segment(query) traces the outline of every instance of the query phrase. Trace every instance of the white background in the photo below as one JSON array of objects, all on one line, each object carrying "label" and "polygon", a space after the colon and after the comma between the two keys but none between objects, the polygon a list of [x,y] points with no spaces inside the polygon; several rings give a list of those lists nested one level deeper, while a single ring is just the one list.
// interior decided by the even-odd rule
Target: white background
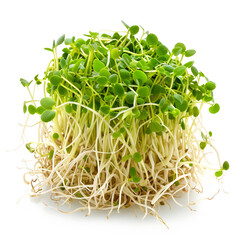
[{"label": "white background", "polygon": [[[0,2],[0,81],[1,85],[0,100],[1,112],[0,123],[0,150],[1,154],[0,187],[0,214],[2,222],[0,226],[0,239],[11,239],[15,237],[23,239],[131,239],[164,238],[173,239],[225,239],[231,236],[238,236],[239,218],[240,211],[239,204],[239,184],[238,175],[240,167],[239,162],[240,129],[239,124],[239,93],[240,85],[239,72],[240,68],[239,31],[240,18],[239,9],[239,1],[229,0],[207,1],[203,0],[197,1],[165,1],[142,0],[134,1],[104,1],[98,0],[80,1],[44,1],[13,1],[9,0]],[[176,42],[184,42],[187,47],[196,49],[197,53],[194,58],[196,66],[204,72],[209,78],[217,84],[215,98],[221,106],[220,114],[214,115],[205,114],[205,123],[214,134],[215,142],[223,161],[228,160],[230,164],[230,170],[225,174],[223,187],[228,193],[220,192],[212,201],[204,200],[194,207],[197,211],[193,212],[186,208],[180,208],[173,205],[172,211],[165,207],[160,214],[170,227],[169,231],[153,217],[149,216],[143,222],[140,215],[137,219],[131,210],[112,214],[109,220],[106,219],[107,212],[93,212],[91,216],[85,217],[86,213],[62,214],[51,208],[45,206],[41,203],[26,196],[17,204],[18,199],[29,189],[22,181],[23,172],[17,168],[22,166],[21,160],[25,157],[30,158],[23,146],[19,149],[13,151],[20,143],[22,129],[18,124],[24,122],[25,117],[22,113],[22,104],[27,96],[27,92],[19,83],[20,77],[30,80],[38,73],[42,73],[52,55],[42,48],[51,47],[52,41],[64,33],[69,37],[74,36],[79,37],[88,31],[109,30],[124,30],[121,19],[131,25],[138,24],[158,35],[160,41],[165,44],[171,49]],[[38,133],[33,129],[31,134],[34,136]]]}]

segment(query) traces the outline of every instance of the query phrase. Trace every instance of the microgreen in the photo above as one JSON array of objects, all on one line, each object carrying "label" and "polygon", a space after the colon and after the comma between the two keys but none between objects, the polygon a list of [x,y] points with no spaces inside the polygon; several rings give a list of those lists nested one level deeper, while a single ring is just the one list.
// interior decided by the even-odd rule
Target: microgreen
[{"label": "microgreen", "polygon": [[[37,75],[31,80],[20,79],[20,83],[29,94],[29,98],[23,102],[23,112],[39,118],[39,143],[28,143],[26,147],[37,159],[36,168],[30,174],[38,179],[39,183],[34,185],[34,192],[40,194],[47,185],[54,190],[56,201],[77,199],[85,208],[112,208],[114,204],[118,204],[120,208],[136,203],[143,207],[156,206],[166,201],[166,197],[175,196],[176,191],[185,187],[190,180],[198,184],[197,176],[206,168],[213,169],[216,177],[221,177],[224,171],[229,170],[229,164],[226,160],[222,165],[219,159],[219,168],[208,166],[205,151],[212,148],[218,154],[212,143],[212,132],[204,129],[201,120],[201,112],[204,106],[209,106],[209,112],[215,115],[220,109],[219,104],[215,102],[214,93],[217,85],[208,79],[203,72],[199,71],[193,60],[187,58],[192,56],[197,52],[192,49],[187,49],[184,43],[179,42],[170,47],[160,42],[158,36],[145,30],[140,26],[123,23],[125,31],[104,33],[90,31],[81,38],[60,36],[56,41],[54,40],[51,48],[45,48],[53,57],[42,75]],[[39,97],[35,93],[41,86],[43,90]],[[59,189],[65,193],[58,193]]]},{"label": "microgreen", "polygon": [[157,55],[160,56],[166,55],[168,51],[167,47],[163,45],[159,45],[157,49],[156,50]]},{"label": "microgreen", "polygon": [[129,30],[131,31],[129,32],[133,35],[136,35],[139,31],[139,26],[135,25],[131,26]]},{"label": "microgreen", "polygon": [[190,57],[194,55],[196,52],[195,50],[191,49],[185,51],[185,55],[186,57]]},{"label": "microgreen", "polygon": [[52,107],[56,104],[54,100],[52,98],[46,97],[44,98],[42,98],[40,102],[41,106],[46,109],[52,109]]},{"label": "microgreen", "polygon": [[41,120],[44,122],[48,122],[53,120],[56,114],[56,112],[52,110],[47,110],[43,112],[41,116]]},{"label": "microgreen", "polygon": [[51,84],[55,86],[59,85],[62,81],[62,78],[61,77],[57,75],[53,75],[50,79]]},{"label": "microgreen", "polygon": [[142,161],[142,157],[140,153],[139,152],[135,152],[133,155],[133,157],[132,157],[135,162],[141,162]]},{"label": "microgreen", "polygon": [[146,86],[142,87],[140,87],[137,91],[138,95],[143,98],[148,97],[150,94],[150,88]]},{"label": "microgreen", "polygon": [[151,33],[147,35],[146,41],[149,45],[153,46],[151,45],[157,45],[158,43],[158,39],[156,35]]},{"label": "microgreen", "polygon": [[223,164],[223,170],[228,170],[229,168],[229,164],[226,160]]},{"label": "microgreen", "polygon": [[218,111],[219,113],[220,108],[219,104],[215,103],[217,104],[213,104],[210,108],[209,106],[209,112],[213,114],[217,113]]},{"label": "microgreen", "polygon": [[59,138],[59,134],[55,132],[53,135],[53,139],[55,139],[55,140]]}]

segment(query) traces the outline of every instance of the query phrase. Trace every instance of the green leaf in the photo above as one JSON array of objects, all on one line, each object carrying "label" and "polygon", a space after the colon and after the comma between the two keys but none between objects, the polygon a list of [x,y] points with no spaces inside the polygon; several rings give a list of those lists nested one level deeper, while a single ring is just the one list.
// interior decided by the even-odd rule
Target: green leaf
[{"label": "green leaf", "polygon": [[131,91],[127,92],[125,99],[128,104],[133,104],[135,95],[135,93]]},{"label": "green leaf", "polygon": [[147,35],[146,40],[146,41],[148,45],[152,45],[153,46],[158,44],[158,39],[156,35],[151,33]]},{"label": "green leaf", "polygon": [[122,161],[125,162],[131,158],[132,156],[133,155],[130,154],[126,155],[122,157]]},{"label": "green leaf", "polygon": [[182,49],[181,53],[185,52],[186,48],[186,46],[184,44],[179,42],[180,43],[177,43],[175,44],[175,48],[181,48]]},{"label": "green leaf", "polygon": [[123,21],[121,21],[124,26],[128,29],[129,29],[129,26]]},{"label": "green leaf", "polygon": [[93,70],[96,72],[100,72],[101,69],[105,67],[104,63],[99,60],[100,59],[95,59],[93,62]]},{"label": "green leaf", "polygon": [[215,173],[216,178],[217,177],[221,177],[223,173],[223,171],[221,170],[217,171]]},{"label": "green leaf", "polygon": [[52,137],[54,138],[52,139],[56,139],[55,140],[59,138],[59,134],[55,132],[55,134],[54,132]]},{"label": "green leaf", "polygon": [[122,80],[129,80],[130,78],[130,72],[125,69],[122,69],[118,72],[120,72],[120,76]]},{"label": "green leaf", "polygon": [[28,82],[28,81],[22,78],[20,78],[20,81],[23,86],[24,87],[28,87],[31,83],[33,81]]},{"label": "green leaf", "polygon": [[133,167],[131,167],[130,170],[130,175],[132,178],[136,176],[136,169]]},{"label": "green leaf", "polygon": [[183,120],[181,120],[181,127],[184,131],[186,128],[185,124]]},{"label": "green leaf", "polygon": [[126,127],[121,127],[123,128],[120,128],[119,132],[122,133],[124,133],[126,131],[125,128]]},{"label": "green leaf", "polygon": [[139,177],[133,177],[133,179],[132,179],[134,183],[136,183],[140,182],[141,178]]},{"label": "green leaf", "polygon": [[193,66],[194,62],[195,61],[190,61],[184,64],[184,66],[188,68],[191,68]]},{"label": "green leaf", "polygon": [[145,86],[144,87],[140,87],[137,91],[138,95],[143,98],[145,98],[149,96],[150,96],[150,91],[149,87]]},{"label": "green leaf", "polygon": [[108,80],[108,78],[104,76],[99,76],[101,77],[98,77],[96,81],[98,84],[103,86],[107,84]]},{"label": "green leaf", "polygon": [[186,57],[190,57],[194,55],[196,52],[196,51],[192,49],[188,49],[190,50],[185,51],[185,55]]},{"label": "green leaf", "polygon": [[115,48],[111,50],[110,53],[111,58],[115,59],[119,58],[120,54],[119,50],[116,48]]},{"label": "green leaf", "polygon": [[79,59],[74,65],[71,70],[72,70],[72,72],[76,73],[77,72],[82,61],[82,59]]},{"label": "green leaf", "polygon": [[70,114],[71,112],[72,114],[73,109],[71,104],[67,104],[66,106],[65,104],[65,109],[66,113]]},{"label": "green leaf", "polygon": [[32,147],[31,148],[31,143],[28,143],[25,145],[27,149],[30,153],[32,153],[36,150]]},{"label": "green leaf", "polygon": [[69,45],[73,42],[72,39],[73,38],[66,38],[65,41],[65,45]]},{"label": "green leaf", "polygon": [[27,107],[25,102],[24,101],[23,108],[23,113],[25,114],[27,111]]},{"label": "green leaf", "polygon": [[100,33],[94,32],[89,31],[90,36],[94,38],[96,38],[99,34]]},{"label": "green leaf", "polygon": [[176,76],[180,76],[184,75],[186,68],[185,66],[179,66],[175,68],[174,71],[173,71]]},{"label": "green leaf", "polygon": [[124,53],[122,56],[123,61],[127,67],[128,65],[129,67],[129,63],[130,64],[132,60],[130,56],[128,54]]},{"label": "green leaf", "polygon": [[185,100],[184,99],[182,103],[178,102],[180,101],[175,102],[176,108],[180,110],[181,112],[185,112],[183,111],[187,110],[188,104],[189,103]]},{"label": "green leaf", "polygon": [[82,198],[83,196],[80,192],[76,192],[74,195],[78,198]]},{"label": "green leaf", "polygon": [[148,114],[146,110],[141,110],[140,113],[140,115],[138,116],[135,117],[140,120],[144,120],[148,118]]},{"label": "green leaf", "polygon": [[204,96],[203,100],[206,102],[209,102],[213,100],[213,97],[209,96]]},{"label": "green leaf", "polygon": [[199,110],[195,105],[192,110],[193,110],[193,116],[196,117],[199,115]]},{"label": "green leaf", "polygon": [[140,188],[138,187],[136,188],[134,188],[133,191],[137,193],[140,192]]},{"label": "green leaf", "polygon": [[129,30],[130,30],[131,35],[136,35],[139,31],[139,26],[135,25],[134,25],[132,26],[131,26]]},{"label": "green leaf", "polygon": [[168,103],[166,103],[166,99],[164,98],[162,98],[159,103],[160,108],[163,114],[164,113],[166,112],[168,107]]},{"label": "green leaf", "polygon": [[163,65],[163,68],[170,73],[174,71],[174,67],[170,65]]},{"label": "green leaf", "polygon": [[213,114],[217,114],[215,113],[219,112],[220,108],[219,104],[215,103],[217,104],[215,104],[210,107],[209,108],[209,112]]},{"label": "green leaf", "polygon": [[157,55],[160,56],[166,55],[168,52],[168,48],[166,46],[162,45],[158,46],[158,48],[156,50]]},{"label": "green leaf", "polygon": [[36,113],[41,115],[46,109],[44,107],[41,106],[37,107],[36,112]]},{"label": "green leaf", "polygon": [[117,83],[118,77],[118,75],[116,74],[111,74],[113,75],[109,76],[109,82],[112,83]]},{"label": "green leaf", "polygon": [[109,102],[113,100],[114,98],[114,96],[110,94],[110,95],[105,96],[104,99],[105,102]]},{"label": "green leaf", "polygon": [[135,162],[141,162],[142,161],[142,157],[140,153],[139,152],[135,152],[133,155],[133,157],[132,157]]},{"label": "green leaf", "polygon": [[175,103],[176,102],[177,102],[181,104],[183,103],[184,99],[182,95],[178,94],[174,94]]},{"label": "green leaf", "polygon": [[37,110],[35,106],[33,105],[29,105],[28,108],[28,112],[32,115],[34,115],[35,114]]},{"label": "green leaf", "polygon": [[117,83],[116,83],[113,88],[114,93],[120,97],[124,96],[125,91],[124,90],[123,86],[121,84]]},{"label": "green leaf", "polygon": [[45,48],[43,49],[49,51],[53,52],[53,49],[49,48]]},{"label": "green leaf", "polygon": [[54,150],[50,150],[49,155],[49,159],[51,160],[52,159],[54,154]]},{"label": "green leaf", "polygon": [[165,88],[158,84],[154,84],[152,87],[151,93],[154,95],[157,95],[163,93],[161,94],[166,94],[167,92]]},{"label": "green leaf", "polygon": [[51,85],[58,86],[60,83],[61,85],[62,79],[61,77],[57,75],[53,75],[50,79],[50,82],[53,84]]},{"label": "green leaf", "polygon": [[68,92],[66,88],[62,86],[58,86],[58,91],[60,95],[65,96],[66,96]]},{"label": "green leaf", "polygon": [[228,170],[229,168],[229,164],[226,160],[223,164],[223,168],[222,166],[223,170]]},{"label": "green leaf", "polygon": [[158,122],[154,121],[153,120],[150,124],[150,128],[151,132],[161,132],[165,130],[164,126]]},{"label": "green leaf", "polygon": [[205,87],[206,89],[211,91],[215,89],[216,87],[215,83],[210,81],[208,81],[205,85]]},{"label": "green leaf", "polygon": [[41,116],[41,120],[44,122],[49,122],[53,120],[56,114],[56,112],[52,110],[47,110],[43,112]]},{"label": "green leaf", "polygon": [[62,69],[65,68],[66,64],[66,60],[63,58],[61,58],[60,63],[60,65]]},{"label": "green leaf", "polygon": [[182,52],[182,48],[180,47],[174,47],[172,51],[172,53],[176,56],[177,56]]},{"label": "green leaf", "polygon": [[112,135],[112,137],[116,139],[117,138],[121,136],[121,133],[119,132],[114,132]]},{"label": "green leaf", "polygon": [[65,37],[65,34],[63,35],[57,40],[57,45],[56,43],[57,46],[61,45],[64,41]]},{"label": "green leaf", "polygon": [[139,70],[135,70],[133,74],[133,78],[138,85],[141,85],[147,81],[147,76],[143,71]]},{"label": "green leaf", "polygon": [[196,77],[198,75],[198,71],[196,67],[194,66],[192,66],[191,69],[192,74]]},{"label": "green leaf", "polygon": [[202,150],[205,149],[205,148],[207,144],[207,143],[202,141],[200,144],[200,147]]},{"label": "green leaf", "polygon": [[110,106],[106,105],[104,105],[100,107],[100,111],[105,114],[108,114],[110,111]]},{"label": "green leaf", "polygon": [[179,117],[180,112],[179,109],[175,108],[176,109],[172,109],[171,112],[172,115],[175,119],[178,115]]},{"label": "green leaf", "polygon": [[52,108],[56,103],[52,98],[46,97],[44,99],[43,97],[40,101],[41,106],[45,108],[46,109],[52,109]]}]

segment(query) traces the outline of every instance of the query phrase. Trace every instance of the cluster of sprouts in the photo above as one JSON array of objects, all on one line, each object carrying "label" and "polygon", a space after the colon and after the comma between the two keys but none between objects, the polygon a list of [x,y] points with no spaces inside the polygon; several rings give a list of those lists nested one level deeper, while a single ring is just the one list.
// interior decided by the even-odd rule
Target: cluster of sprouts
[{"label": "cluster of sprouts", "polygon": [[[208,145],[214,149],[211,142],[212,133],[205,131],[202,125],[200,115],[203,105],[208,104],[210,113],[215,114],[221,108],[214,102],[213,93],[216,85],[194,66],[194,61],[185,61],[196,53],[194,49],[187,49],[183,43],[177,43],[171,51],[160,42],[155,34],[147,32],[141,27],[135,25],[130,27],[124,23],[127,30],[123,32],[103,33],[90,32],[82,38],[65,38],[65,34],[53,43],[52,48],[44,48],[54,54],[41,80],[37,74],[32,82],[21,79],[21,84],[29,90],[31,100],[24,102],[23,110],[31,115],[39,114],[39,139],[37,143],[27,143],[26,148],[34,154],[35,166],[30,172],[33,197],[51,192],[51,198],[60,205],[77,200],[80,206],[73,211],[87,209],[89,215],[92,209],[102,209],[109,210],[109,214],[115,209],[119,210],[137,204],[145,213],[144,217],[149,213],[160,218],[157,208],[172,199],[178,203],[174,196],[180,192],[188,192],[200,185],[199,176],[207,169],[212,169],[217,178],[230,167],[228,162],[220,163],[217,169],[207,165],[204,149]],[[42,99],[36,99],[31,89],[31,85],[43,85]],[[59,46],[65,44],[59,58]]]}]

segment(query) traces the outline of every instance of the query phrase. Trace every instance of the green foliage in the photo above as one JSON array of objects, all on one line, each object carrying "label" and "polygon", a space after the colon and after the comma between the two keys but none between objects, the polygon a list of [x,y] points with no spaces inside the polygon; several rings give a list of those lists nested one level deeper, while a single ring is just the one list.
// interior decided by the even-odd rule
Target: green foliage
[{"label": "green foliage", "polygon": [[37,110],[35,106],[33,105],[29,105],[28,108],[28,112],[32,115],[34,115],[35,114]]},{"label": "green foliage", "polygon": [[110,111],[110,106],[106,105],[104,105],[100,107],[100,111],[104,114],[108,114]]},{"label": "green foliage", "polygon": [[100,59],[95,59],[93,62],[93,70],[97,72],[100,72],[101,69],[105,67],[104,63],[99,60]]},{"label": "green foliage", "polygon": [[[112,140],[117,143],[126,140],[133,129],[139,129],[138,135],[145,141],[144,133],[156,137],[165,136],[172,130],[172,126],[179,127],[179,132],[188,131],[189,127],[188,117],[192,119],[199,116],[202,104],[208,103],[210,113],[215,114],[220,110],[219,104],[215,102],[213,93],[216,87],[215,83],[211,81],[195,67],[194,62],[187,59],[196,53],[194,49],[189,49],[181,42],[176,43],[173,48],[169,48],[160,42],[157,35],[147,32],[137,25],[130,26],[124,22],[122,22],[126,29],[124,35],[120,32],[100,34],[96,32],[90,32],[84,35],[86,39],[72,37],[67,39],[64,35],[53,41],[52,48],[44,48],[55,55],[41,79],[37,74],[31,82],[21,78],[20,82],[30,94],[30,98],[23,103],[23,113],[28,112],[32,115],[38,113],[41,117],[41,121],[47,123],[53,120],[53,124],[59,121],[59,125],[65,124],[68,118],[78,121],[84,120],[84,127],[91,129],[92,124],[99,124],[93,114],[100,114],[103,119],[109,122],[114,131],[109,131]],[[135,164],[145,159],[145,149],[140,149],[142,155],[138,152],[121,156],[123,162],[131,159]],[[44,97],[35,100],[33,87],[41,84],[44,88]],[[206,145],[211,143],[207,139],[213,135],[209,133],[200,143],[200,149],[205,149]],[[221,171],[229,169],[229,163],[225,162],[216,175],[221,176]],[[57,57],[55,53],[58,45],[62,45],[62,54]],[[130,174],[133,182],[137,183],[141,180],[137,175]],[[52,133],[53,140],[59,139],[58,133]],[[93,121],[89,120],[90,114]],[[103,130],[102,135],[107,133]],[[90,107],[94,112],[89,111]]]},{"label": "green foliage", "polygon": [[217,177],[221,177],[223,173],[223,171],[221,170],[217,171],[215,173],[216,178]]},{"label": "green foliage", "polygon": [[46,109],[52,109],[52,107],[56,104],[54,100],[52,98],[46,97],[44,99],[43,97],[40,101],[41,106]]},{"label": "green foliage", "polygon": [[209,112],[213,114],[217,114],[215,113],[219,112],[220,108],[219,104],[215,103],[217,104],[215,104],[210,107],[209,108]]},{"label": "green foliage", "polygon": [[140,87],[137,91],[138,95],[143,98],[148,97],[150,95],[150,91],[149,87],[145,86],[144,87]]},{"label": "green foliage", "polygon": [[55,140],[59,138],[59,134],[55,132],[55,134],[54,132],[52,137],[54,138],[52,139],[56,139]]},{"label": "green foliage", "polygon": [[223,170],[228,170],[229,168],[229,164],[226,160],[223,164]]},{"label": "green foliage", "polygon": [[65,34],[63,35],[57,40],[56,45],[58,46],[62,44],[64,42],[65,38]]},{"label": "green foliage", "polygon": [[114,88],[114,93],[120,97],[122,97],[124,95],[125,91],[123,87],[120,83],[118,83],[114,85],[113,90]]},{"label": "green foliage", "polygon": [[138,85],[141,85],[147,81],[147,76],[143,71],[139,70],[135,70],[133,74],[133,78]]},{"label": "green foliage", "polygon": [[142,161],[142,157],[140,153],[139,152],[135,152],[133,155],[133,157],[132,157],[135,162],[141,162]]},{"label": "green foliage", "polygon": [[185,55],[186,57],[190,57],[194,55],[196,52],[195,50],[191,49],[185,51]]},{"label": "green foliage", "polygon": [[136,25],[132,25],[134,26],[131,26],[129,30],[130,30],[131,35],[136,35],[139,31],[139,27]]},{"label": "green foliage", "polygon": [[146,40],[147,44],[151,45],[152,46],[159,44],[158,43],[158,39],[156,35],[151,33],[149,35],[148,33]]},{"label": "green foliage", "polygon": [[53,120],[56,114],[56,112],[52,110],[47,110],[43,112],[41,116],[41,120],[44,122],[49,122]]},{"label": "green foliage", "polygon": [[53,75],[50,79],[50,81],[52,85],[56,86],[60,84],[61,84],[62,80],[62,78],[61,77],[57,75]]}]

